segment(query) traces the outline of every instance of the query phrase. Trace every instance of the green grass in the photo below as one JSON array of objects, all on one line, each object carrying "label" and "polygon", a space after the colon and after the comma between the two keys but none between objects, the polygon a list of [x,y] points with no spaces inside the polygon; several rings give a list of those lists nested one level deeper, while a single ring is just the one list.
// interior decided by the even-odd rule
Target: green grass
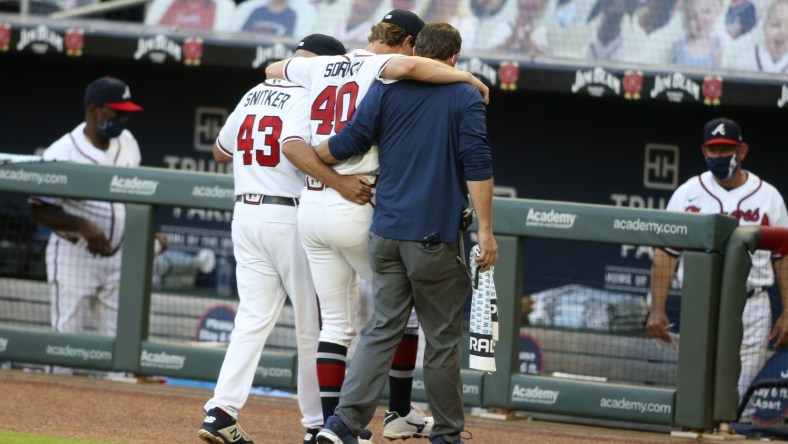
[{"label": "green grass", "polygon": [[18,433],[5,431],[0,431],[0,443],[5,444],[111,444],[106,442],[72,439],[53,436],[35,435]]}]

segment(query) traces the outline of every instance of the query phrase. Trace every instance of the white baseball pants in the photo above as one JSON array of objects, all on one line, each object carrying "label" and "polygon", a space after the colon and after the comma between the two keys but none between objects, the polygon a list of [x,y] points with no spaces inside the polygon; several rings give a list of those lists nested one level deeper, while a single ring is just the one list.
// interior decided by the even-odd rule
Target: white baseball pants
[{"label": "white baseball pants", "polygon": [[297,207],[273,204],[252,205],[236,202],[232,225],[232,236],[237,267],[236,272],[240,302],[231,339],[216,386],[214,397],[205,404],[206,411],[217,406],[236,418],[248,397],[264,345],[273,328],[285,301],[285,297],[289,295],[295,314],[296,339],[298,350],[298,401],[303,416],[302,423],[307,429],[323,425],[323,418],[315,364],[319,332],[319,311],[314,287],[310,275],[309,264],[301,246],[296,219]]}]

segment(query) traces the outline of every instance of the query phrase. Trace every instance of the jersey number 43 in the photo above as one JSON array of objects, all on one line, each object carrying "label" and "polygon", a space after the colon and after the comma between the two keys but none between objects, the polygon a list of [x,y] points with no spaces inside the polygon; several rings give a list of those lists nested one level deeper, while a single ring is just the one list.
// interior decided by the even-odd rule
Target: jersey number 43
[{"label": "jersey number 43", "polygon": [[[252,165],[254,159],[257,165],[267,167],[274,167],[278,165],[280,161],[280,148],[279,139],[282,129],[282,121],[280,117],[276,116],[263,116],[255,127],[257,116],[252,114],[246,116],[240,127],[237,139],[237,150],[243,152],[243,165]],[[257,138],[258,146],[255,148],[255,138]]]}]

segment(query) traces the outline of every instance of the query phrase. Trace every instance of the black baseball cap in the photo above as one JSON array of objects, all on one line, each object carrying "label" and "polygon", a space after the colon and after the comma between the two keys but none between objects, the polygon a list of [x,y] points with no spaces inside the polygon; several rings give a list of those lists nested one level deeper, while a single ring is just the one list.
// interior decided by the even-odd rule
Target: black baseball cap
[{"label": "black baseball cap", "polygon": [[704,127],[704,141],[702,146],[704,146],[719,144],[737,145],[742,142],[741,130],[738,124],[732,120],[724,118],[719,118],[708,121]]},{"label": "black baseball cap", "polygon": [[410,11],[402,9],[394,9],[385,15],[381,22],[394,24],[405,30],[409,35],[413,36],[414,40],[425,25],[424,21],[416,14]]},{"label": "black baseball cap", "polygon": [[297,48],[312,52],[319,56],[330,56],[347,54],[346,48],[340,41],[333,37],[322,34],[312,34],[305,37],[298,43]]},{"label": "black baseball cap", "polygon": [[84,99],[84,105],[97,104],[120,111],[129,112],[141,111],[143,108],[131,101],[131,95],[129,87],[126,83],[119,79],[108,76],[104,76],[91,82],[86,89]]}]

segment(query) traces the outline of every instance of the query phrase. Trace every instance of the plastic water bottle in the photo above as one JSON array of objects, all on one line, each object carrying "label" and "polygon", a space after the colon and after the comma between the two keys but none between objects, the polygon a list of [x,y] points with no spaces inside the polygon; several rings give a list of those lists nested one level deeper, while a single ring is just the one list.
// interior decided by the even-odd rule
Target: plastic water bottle
[{"label": "plastic water bottle", "polygon": [[232,293],[231,284],[231,279],[232,267],[230,261],[225,256],[221,256],[216,267],[216,290],[219,295],[228,296]]}]

